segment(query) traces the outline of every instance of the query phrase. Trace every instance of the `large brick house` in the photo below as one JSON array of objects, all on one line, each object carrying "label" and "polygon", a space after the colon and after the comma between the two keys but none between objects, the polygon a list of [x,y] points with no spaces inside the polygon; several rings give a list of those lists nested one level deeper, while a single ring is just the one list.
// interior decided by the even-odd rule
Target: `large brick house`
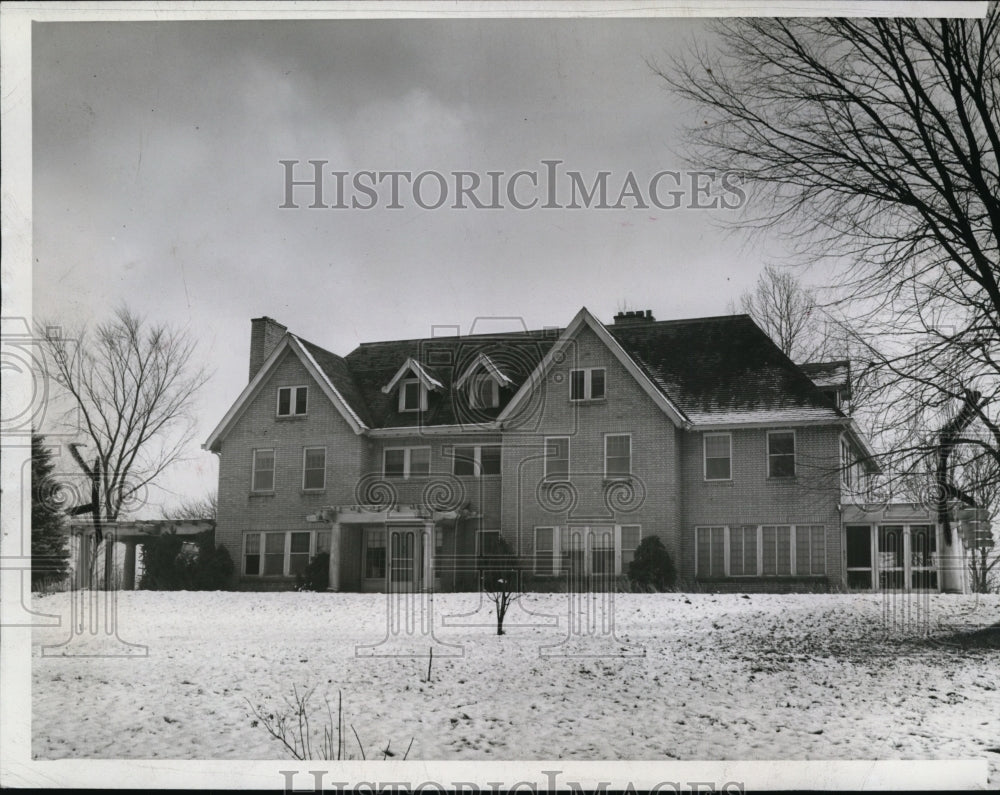
[{"label": "large brick house", "polygon": [[717,589],[824,590],[835,587],[961,589],[960,575],[940,565],[941,531],[920,506],[864,506],[857,501],[873,468],[867,443],[847,409],[850,393],[848,362],[796,365],[745,315],[656,322],[649,312],[622,312],[607,326],[583,307],[565,328],[366,343],[342,357],[297,336],[267,316],[251,320],[249,383],[203,446],[219,455],[219,501],[216,540],[233,552],[240,588],[291,588],[313,555],[329,552],[331,589],[368,592],[400,588],[447,590],[476,588],[476,556],[503,536],[536,587],[557,586],[567,579],[624,574],[641,539],[655,534],[673,555],[682,581]]}]

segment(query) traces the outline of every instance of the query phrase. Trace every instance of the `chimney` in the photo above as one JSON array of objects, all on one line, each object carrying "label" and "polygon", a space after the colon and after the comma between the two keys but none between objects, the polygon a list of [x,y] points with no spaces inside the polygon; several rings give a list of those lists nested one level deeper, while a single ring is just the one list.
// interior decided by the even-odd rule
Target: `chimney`
[{"label": "chimney", "polygon": [[655,320],[651,310],[642,310],[618,312],[614,317],[614,325],[627,325],[632,324],[654,322]]},{"label": "chimney", "polygon": [[288,328],[268,316],[251,319],[251,335],[249,365],[249,380],[253,379],[268,357],[279,343]]}]

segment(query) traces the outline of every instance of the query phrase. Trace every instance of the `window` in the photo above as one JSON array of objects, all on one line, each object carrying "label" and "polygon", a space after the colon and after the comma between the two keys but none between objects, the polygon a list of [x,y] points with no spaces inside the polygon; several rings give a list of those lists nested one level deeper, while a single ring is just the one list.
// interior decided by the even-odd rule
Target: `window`
[{"label": "window", "polygon": [[422,410],[426,410],[427,405],[426,390],[417,378],[407,379],[400,382],[399,397],[399,412],[413,412]]},{"label": "window", "polygon": [[817,525],[801,525],[795,527],[795,574],[800,575],[821,575],[825,573],[825,527]]},{"label": "window", "polygon": [[500,474],[501,452],[501,445],[477,445],[475,446],[455,446],[453,453],[453,474],[457,476],[475,477]]},{"label": "window", "polygon": [[724,559],[725,541],[725,527],[697,527],[696,532],[696,577],[719,577],[725,575],[725,563]]},{"label": "window", "polygon": [[406,478],[424,476],[429,475],[430,461],[430,447],[406,447],[404,448],[385,448],[383,456],[383,476]]},{"label": "window", "polygon": [[556,573],[554,554],[556,529],[552,527],[536,527],[535,532],[535,562],[534,570],[537,575],[551,575]]},{"label": "window", "polygon": [[275,453],[273,449],[255,449],[253,453],[252,474],[252,492],[270,492],[274,490]]},{"label": "window", "polygon": [[758,529],[755,525],[730,528],[729,533],[729,576],[755,576],[757,572],[757,552],[758,546],[757,541]]},{"label": "window", "polygon": [[294,386],[292,387],[282,387],[278,388],[277,410],[277,416],[294,416],[305,415],[307,412],[307,402],[308,386]]},{"label": "window", "polygon": [[605,395],[605,368],[588,368],[586,369],[574,369],[570,371],[570,399],[574,401],[593,400],[603,399]]},{"label": "window", "polygon": [[546,437],[545,442],[545,479],[555,481],[567,480],[569,473],[569,437]]},{"label": "window", "polygon": [[629,565],[634,558],[635,553],[641,539],[641,525],[622,525],[620,533],[621,567],[620,573],[627,573]]},{"label": "window", "polygon": [[314,531],[257,531],[244,533],[244,552],[243,575],[251,577],[261,576],[268,577],[291,577],[305,572],[313,552]]},{"label": "window", "polygon": [[501,534],[499,530],[481,530],[477,532],[477,556],[484,556],[497,555],[501,549]]},{"label": "window", "polygon": [[621,435],[605,435],[605,478],[628,478],[631,474],[631,437],[627,434]]},{"label": "window", "polygon": [[499,387],[497,381],[491,376],[487,374],[480,374],[472,378],[470,384],[470,408],[496,408],[499,404]]},{"label": "window", "polygon": [[762,555],[762,574],[766,576],[783,575],[788,575],[792,574],[791,535],[791,526],[762,526],[761,531]]},{"label": "window", "polygon": [[628,565],[633,559],[641,537],[641,525],[602,526],[540,527],[534,528],[534,572],[540,575],[568,574],[571,578],[618,575],[627,572]]},{"label": "window", "polygon": [[841,464],[842,482],[849,490],[853,484],[853,466],[851,453],[849,443],[845,440],[841,438]]},{"label": "window", "polygon": [[326,447],[306,447],[303,454],[303,490],[321,490],[325,488],[326,463]]},{"label": "window", "polygon": [[795,477],[795,436],[794,431],[769,431],[767,435],[768,453],[768,478]]},{"label": "window", "polygon": [[705,480],[731,480],[731,434],[726,433],[704,434],[704,474]]},{"label": "window", "polygon": [[384,579],[386,575],[386,532],[381,529],[366,529],[364,536],[365,549],[364,556],[364,578],[369,579]]}]

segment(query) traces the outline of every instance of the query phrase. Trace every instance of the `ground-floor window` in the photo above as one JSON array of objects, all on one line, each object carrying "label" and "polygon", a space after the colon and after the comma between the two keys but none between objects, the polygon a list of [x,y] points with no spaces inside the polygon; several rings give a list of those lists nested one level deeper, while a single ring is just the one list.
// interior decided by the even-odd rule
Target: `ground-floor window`
[{"label": "ground-floor window", "polygon": [[616,576],[627,572],[628,565],[633,558],[641,537],[641,525],[603,525],[595,526],[534,527],[534,574],[548,576],[571,573],[589,576]]},{"label": "ground-floor window", "polygon": [[695,528],[695,575],[700,578],[767,576],[816,576],[826,574],[826,534],[824,525],[746,525],[742,526],[704,526]]},{"label": "ground-floor window", "polygon": [[304,573],[311,557],[315,552],[315,533],[311,531],[255,531],[244,533],[243,575],[250,577],[290,577]]}]

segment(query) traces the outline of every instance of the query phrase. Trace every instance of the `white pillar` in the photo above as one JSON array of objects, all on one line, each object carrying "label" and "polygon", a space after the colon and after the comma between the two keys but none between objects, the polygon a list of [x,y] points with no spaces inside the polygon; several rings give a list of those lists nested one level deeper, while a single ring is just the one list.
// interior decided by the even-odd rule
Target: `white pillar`
[{"label": "white pillar", "polygon": [[341,530],[341,525],[337,520],[331,523],[329,554],[329,590],[336,592],[340,590]]}]

